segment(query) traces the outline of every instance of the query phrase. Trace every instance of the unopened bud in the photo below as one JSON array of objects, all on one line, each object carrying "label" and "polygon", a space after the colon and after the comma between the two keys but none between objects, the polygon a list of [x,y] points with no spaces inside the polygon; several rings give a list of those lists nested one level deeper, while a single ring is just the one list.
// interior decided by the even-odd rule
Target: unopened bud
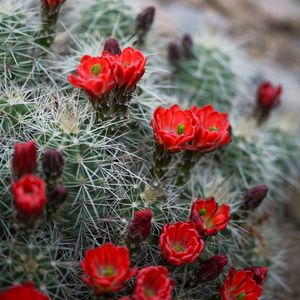
[{"label": "unopened bud", "polygon": [[63,185],[57,185],[53,187],[48,194],[48,198],[49,204],[56,206],[58,206],[64,203],[67,199],[69,195],[69,192],[67,188]]},{"label": "unopened bud", "polygon": [[253,210],[257,208],[262,202],[266,196],[268,192],[268,187],[265,185],[259,185],[247,191],[244,197],[244,202],[242,206],[242,209],[247,210]]},{"label": "unopened bud", "polygon": [[182,41],[182,45],[183,53],[185,57],[189,57],[193,56],[193,52],[194,44],[191,36],[187,34],[183,36]]},{"label": "unopened bud", "polygon": [[182,54],[180,48],[177,43],[173,42],[168,45],[168,56],[170,63],[175,64],[176,64],[181,60],[182,56]]},{"label": "unopened bud", "polygon": [[42,165],[45,176],[49,179],[54,179],[58,177],[62,174],[63,171],[64,161],[62,154],[57,150],[48,150],[43,156],[43,158]]},{"label": "unopened bud", "polygon": [[146,8],[141,12],[139,13],[136,19],[136,28],[137,32],[140,32],[144,34],[148,32],[151,28],[155,17],[155,7],[151,6],[150,6]]},{"label": "unopened bud", "polygon": [[104,46],[104,51],[106,51],[113,55],[120,55],[121,53],[121,49],[118,40],[113,38],[108,38],[105,43]]}]

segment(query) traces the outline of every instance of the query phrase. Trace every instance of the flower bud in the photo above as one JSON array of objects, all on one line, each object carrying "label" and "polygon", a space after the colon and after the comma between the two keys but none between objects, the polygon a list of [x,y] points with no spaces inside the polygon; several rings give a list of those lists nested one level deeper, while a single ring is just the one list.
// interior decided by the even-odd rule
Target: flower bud
[{"label": "flower bud", "polygon": [[274,86],[269,82],[267,81],[261,84],[258,89],[257,94],[257,101],[259,108],[263,110],[264,111],[269,111],[280,104],[280,97],[282,93],[282,85]]},{"label": "flower bud", "polygon": [[48,199],[49,203],[55,205],[53,206],[58,206],[64,203],[67,199],[69,195],[69,192],[67,188],[63,185],[57,185],[53,187],[48,194]]},{"label": "flower bud", "polygon": [[176,64],[181,60],[182,56],[182,54],[180,48],[177,43],[173,42],[168,44],[168,57],[171,64]]},{"label": "flower bud", "polygon": [[257,266],[259,267],[251,267],[244,270],[247,271],[251,271],[253,274],[253,278],[258,285],[263,285],[263,284],[268,272],[268,268],[267,267],[263,267]]},{"label": "flower bud", "polygon": [[104,46],[104,51],[106,51],[113,55],[120,55],[121,53],[121,49],[118,40],[113,38],[108,38],[105,43]]},{"label": "flower bud", "polygon": [[201,263],[199,267],[196,272],[196,278],[197,282],[201,283],[205,283],[216,279],[220,274],[228,262],[227,256],[217,255]]},{"label": "flower bud", "polygon": [[152,221],[153,214],[151,209],[147,209],[135,212],[135,215],[133,220],[131,220],[128,229],[127,237],[129,242],[138,243],[143,241],[150,235],[152,226],[151,219]]},{"label": "flower bud", "polygon": [[194,44],[191,36],[187,34],[183,36],[182,41],[182,45],[183,53],[185,57],[189,57],[193,56],[193,50]]},{"label": "flower bud", "polygon": [[265,185],[259,185],[247,191],[244,197],[244,202],[242,205],[242,209],[247,210],[253,210],[257,208],[262,202],[266,196],[268,192],[268,187]]},{"label": "flower bud", "polygon": [[137,32],[140,32],[144,34],[150,30],[152,26],[154,20],[155,14],[155,7],[151,6],[147,7],[143,10],[143,11],[139,13],[136,19],[136,28]]},{"label": "flower bud", "polygon": [[37,163],[36,160],[37,151],[35,142],[33,141],[29,141],[25,143],[17,143],[15,146],[15,150],[12,163],[13,172],[15,176],[20,177],[25,174],[35,173]]},{"label": "flower bud", "polygon": [[49,15],[50,15],[54,14],[58,12],[61,6],[65,1],[66,0],[41,0],[42,7],[45,13]]},{"label": "flower bud", "polygon": [[43,158],[42,165],[45,176],[49,179],[51,178],[55,178],[59,177],[62,173],[63,172],[64,160],[62,154],[57,150],[52,149],[43,154]]}]

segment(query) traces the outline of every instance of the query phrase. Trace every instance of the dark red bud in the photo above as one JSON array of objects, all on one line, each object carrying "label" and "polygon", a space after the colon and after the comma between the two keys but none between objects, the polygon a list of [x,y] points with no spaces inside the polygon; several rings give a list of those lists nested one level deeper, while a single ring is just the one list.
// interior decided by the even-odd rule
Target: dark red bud
[{"label": "dark red bud", "polygon": [[268,268],[266,267],[262,267],[259,266],[255,267],[251,267],[244,270],[246,270],[251,271],[253,274],[253,278],[258,285],[263,285],[264,282],[268,272]]},{"label": "dark red bud", "polygon": [[110,54],[115,55],[120,55],[121,53],[121,49],[118,40],[113,38],[108,38],[105,43],[104,46],[104,51],[108,51]]},{"label": "dark red bud", "polygon": [[201,263],[199,267],[196,272],[196,279],[198,283],[205,283],[216,279],[220,274],[223,270],[226,265],[227,265],[228,261],[227,257],[225,256],[220,255],[216,255],[205,261]]},{"label": "dark red bud", "polygon": [[44,152],[43,158],[42,165],[45,176],[49,179],[54,179],[58,177],[62,174],[64,165],[64,160],[62,154],[57,150],[52,150],[48,150],[45,154]]},{"label": "dark red bud", "polygon": [[268,81],[266,81],[261,84],[258,88],[257,93],[257,102],[260,109],[264,111],[269,111],[280,104],[280,97],[282,93],[282,85],[274,86]]},{"label": "dark red bud", "polygon": [[139,13],[136,19],[136,29],[138,32],[142,32],[144,33],[148,32],[151,28],[154,21],[155,15],[155,7],[151,6],[146,8],[141,12]]},{"label": "dark red bud", "polygon": [[128,232],[127,236],[129,241],[134,243],[138,243],[143,241],[150,235],[152,226],[151,219],[152,221],[153,214],[151,209],[147,209],[135,212],[135,216],[133,220],[131,220],[128,228]]},{"label": "dark red bud", "polygon": [[184,56],[189,57],[191,57],[193,55],[193,51],[194,45],[192,37],[189,35],[187,34],[183,36],[182,41],[182,47]]},{"label": "dark red bud", "polygon": [[262,202],[267,195],[268,191],[268,187],[265,185],[259,185],[247,191],[244,197],[244,202],[242,205],[242,209],[247,210],[253,210],[257,208]]},{"label": "dark red bud", "polygon": [[168,45],[168,56],[169,60],[172,64],[176,64],[181,60],[182,56],[182,54],[180,48],[177,43],[173,42]]},{"label": "dark red bud", "polygon": [[55,206],[59,206],[60,205],[66,201],[69,195],[69,191],[68,190],[65,186],[61,185],[57,185],[53,187],[48,194],[48,199],[49,203],[55,205]]}]

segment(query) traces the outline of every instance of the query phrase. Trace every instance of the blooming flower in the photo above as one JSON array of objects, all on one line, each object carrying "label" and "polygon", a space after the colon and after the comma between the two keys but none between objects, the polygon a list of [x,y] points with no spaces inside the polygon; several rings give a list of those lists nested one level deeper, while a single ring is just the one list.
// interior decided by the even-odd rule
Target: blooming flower
[{"label": "blooming flower", "polygon": [[197,230],[201,236],[208,236],[213,235],[222,230],[226,228],[229,222],[230,218],[230,206],[226,204],[222,204],[220,207],[213,197],[208,199],[198,199],[193,202],[191,212],[190,220],[194,222]]},{"label": "blooming flower", "polygon": [[114,65],[113,75],[118,87],[125,89],[126,92],[133,90],[140,79],[141,79],[145,72],[145,66],[147,61],[145,57],[142,52],[131,47],[127,47],[129,48],[124,49],[120,55],[119,55],[117,60],[115,60]]},{"label": "blooming flower", "polygon": [[149,266],[141,269],[138,273],[136,280],[135,289],[131,299],[136,300],[171,300],[172,298],[171,294],[174,283],[168,276],[168,268],[161,266]]},{"label": "blooming flower", "polygon": [[269,81],[266,81],[261,84],[258,88],[257,95],[257,102],[260,108],[264,110],[269,110],[276,106],[280,103],[280,97],[282,93],[282,87],[281,85],[277,86],[273,86]]},{"label": "blooming flower", "polygon": [[229,122],[227,113],[220,113],[215,110],[211,105],[207,105],[201,108],[193,106],[192,111],[194,115],[198,121],[198,126],[193,139],[189,148],[191,150],[195,150],[203,152],[203,153],[210,152],[221,146],[231,143],[230,123]]},{"label": "blooming flower", "polygon": [[38,290],[35,287],[33,283],[29,282],[18,285],[13,286],[3,292],[0,292],[0,299],[3,300],[50,300],[50,298],[46,295],[42,293]]},{"label": "blooming flower", "polygon": [[141,242],[143,241],[150,235],[151,231],[152,225],[151,221],[153,216],[151,209],[146,209],[139,211],[135,212],[135,216],[133,220],[130,222],[128,230],[128,237],[129,241],[134,242]]},{"label": "blooming flower", "polygon": [[47,202],[46,191],[46,186],[43,180],[33,175],[25,175],[20,179],[13,183],[11,187],[14,198],[14,203],[17,210],[20,214],[22,216],[26,219],[30,219],[38,217],[42,212]]},{"label": "blooming flower", "polygon": [[244,270],[247,271],[251,271],[253,274],[253,278],[258,285],[263,285],[264,282],[268,272],[268,268],[267,267],[253,266],[255,267],[251,267]]},{"label": "blooming flower", "polygon": [[69,82],[75,87],[83,90],[87,93],[91,100],[99,100],[107,95],[115,86],[115,82],[112,70],[112,61],[108,55],[101,57],[93,57],[85,54],[81,60],[80,64],[77,68],[77,74],[70,74],[68,78]]},{"label": "blooming flower", "polygon": [[213,280],[217,278],[223,270],[226,265],[227,265],[228,261],[227,257],[225,256],[220,255],[216,255],[205,261],[201,263],[196,272],[196,274],[197,282],[201,283],[205,283]]},{"label": "blooming flower", "polygon": [[222,287],[220,292],[221,300],[257,300],[262,294],[262,287],[256,283],[253,278],[253,274],[251,271],[241,270],[237,270],[234,268],[230,268],[229,274]]},{"label": "blooming flower", "polygon": [[37,152],[36,145],[34,141],[29,141],[25,143],[17,143],[15,146],[15,150],[13,158],[12,165],[13,173],[17,176],[19,177],[25,174],[34,173],[36,169],[37,161],[36,163],[36,158]]},{"label": "blooming flower", "polygon": [[153,129],[154,135],[156,142],[164,147],[167,151],[171,151],[175,152],[178,151],[183,150],[186,144],[193,139],[195,133],[196,127],[195,119],[192,112],[189,110],[181,110],[179,106],[175,104],[168,109],[164,109],[163,107],[159,107],[155,110],[153,119],[151,124]]},{"label": "blooming flower", "polygon": [[95,292],[98,294],[117,291],[121,289],[126,281],[130,279],[135,273],[135,268],[131,269],[130,268],[129,252],[127,248],[123,246],[116,246],[110,243],[106,243],[101,246],[96,248],[87,250],[84,258],[81,264],[83,269],[85,273],[85,277],[83,279],[85,283],[95,289]]},{"label": "blooming flower", "polygon": [[162,254],[167,261],[172,264],[178,266],[188,263],[192,263],[198,258],[204,247],[204,243],[202,239],[200,239],[199,235],[195,228],[193,223],[187,222],[178,222],[171,225],[168,224],[164,226],[162,234],[160,236],[160,247]]}]

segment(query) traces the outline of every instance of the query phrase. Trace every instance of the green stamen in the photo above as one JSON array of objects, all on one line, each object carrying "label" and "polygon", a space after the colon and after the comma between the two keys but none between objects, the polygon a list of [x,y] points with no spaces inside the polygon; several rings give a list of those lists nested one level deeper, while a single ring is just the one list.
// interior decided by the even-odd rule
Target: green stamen
[{"label": "green stamen", "polygon": [[146,289],[144,293],[146,297],[150,297],[148,298],[155,296],[155,292],[154,291],[150,289]]},{"label": "green stamen", "polygon": [[201,209],[199,213],[200,213],[200,215],[204,216],[206,213],[206,209],[204,208],[202,209]]},{"label": "green stamen", "polygon": [[179,134],[183,134],[185,126],[183,125],[185,124],[179,124],[177,128],[177,133]]},{"label": "green stamen", "polygon": [[213,126],[208,129],[211,131],[218,131],[218,128],[215,126]]},{"label": "green stamen", "polygon": [[109,266],[105,268],[103,274],[106,278],[107,277],[113,275],[115,271],[113,267]]},{"label": "green stamen", "polygon": [[101,72],[102,66],[100,64],[96,64],[91,67],[91,71],[94,75],[98,76]]},{"label": "green stamen", "polygon": [[246,297],[246,293],[242,292],[244,293],[242,293],[237,296],[237,300],[242,300]]},{"label": "green stamen", "polygon": [[174,245],[173,248],[176,252],[183,252],[185,250],[183,246],[179,245]]}]

